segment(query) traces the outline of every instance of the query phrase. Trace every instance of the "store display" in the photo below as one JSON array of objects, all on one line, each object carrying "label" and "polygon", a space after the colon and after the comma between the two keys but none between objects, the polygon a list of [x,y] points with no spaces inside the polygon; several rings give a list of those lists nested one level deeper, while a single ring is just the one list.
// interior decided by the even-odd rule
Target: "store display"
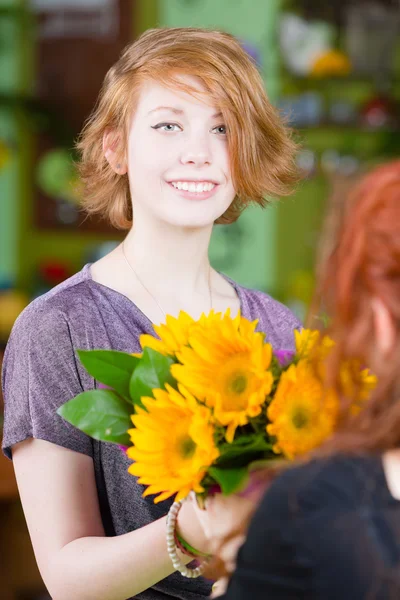
[{"label": "store display", "polygon": [[349,3],[344,12],[345,28],[345,45],[355,70],[356,74],[372,77],[375,82],[391,79],[394,75],[396,50],[396,44],[398,43],[400,26],[400,14],[399,5],[386,3],[376,0],[370,0],[366,2]]},{"label": "store display", "polygon": [[371,128],[375,129],[386,128],[391,129],[399,126],[400,118],[400,109],[398,104],[390,96],[383,94],[376,94],[367,101],[361,108],[361,115],[362,123]]},{"label": "store display", "polygon": [[35,298],[45,293],[69,277],[72,276],[73,272],[69,264],[66,263],[57,259],[50,259],[43,260],[38,266],[34,280],[33,298]]},{"label": "store display", "polygon": [[0,171],[10,163],[12,156],[12,150],[11,146],[7,141],[0,138]]},{"label": "store display", "polygon": [[0,290],[0,344],[7,340],[15,320],[21,312],[27,305],[29,302],[29,297],[23,292],[11,288],[9,289],[4,289]]},{"label": "store display", "polygon": [[323,21],[308,21],[292,13],[286,13],[281,16],[280,29],[280,43],[283,59],[288,70],[296,76],[313,76],[317,77],[344,76],[348,75],[351,69],[350,61],[344,53],[334,47],[335,30],[331,23]]}]

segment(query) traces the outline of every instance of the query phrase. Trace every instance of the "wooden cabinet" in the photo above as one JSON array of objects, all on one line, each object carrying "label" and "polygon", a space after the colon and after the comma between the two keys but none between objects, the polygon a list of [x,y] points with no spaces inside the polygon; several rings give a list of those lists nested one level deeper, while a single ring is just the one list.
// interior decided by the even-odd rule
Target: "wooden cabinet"
[{"label": "wooden cabinet", "polygon": [[18,499],[18,492],[14,474],[13,466],[11,462],[0,453],[0,502],[14,501]]},{"label": "wooden cabinet", "polygon": [[0,596],[2,600],[40,600],[44,600],[47,596],[44,585],[37,567],[21,504],[18,499],[0,499],[0,506]]},{"label": "wooden cabinet", "polygon": [[37,567],[21,504],[20,503],[12,463],[1,454],[0,459],[0,585],[0,600],[44,600],[48,597],[44,585]]},{"label": "wooden cabinet", "polygon": [[[43,600],[50,599],[45,590],[44,585],[37,567],[18,492],[12,463],[0,451],[0,596],[1,600]],[[0,416],[4,410],[0,391]],[[2,360],[2,353],[0,348],[0,371]],[[2,438],[1,426],[0,434]]]}]

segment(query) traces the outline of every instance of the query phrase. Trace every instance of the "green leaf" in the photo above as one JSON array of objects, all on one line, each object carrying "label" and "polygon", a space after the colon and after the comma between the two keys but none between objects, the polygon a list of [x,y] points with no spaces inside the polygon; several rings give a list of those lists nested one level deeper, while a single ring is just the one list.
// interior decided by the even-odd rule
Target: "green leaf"
[{"label": "green leaf", "polygon": [[220,456],[217,461],[217,466],[227,466],[231,463],[234,463],[235,467],[239,466],[246,465],[251,461],[251,457],[257,458],[258,457],[262,458],[262,454],[272,449],[271,443],[267,441],[263,435],[250,435],[241,437],[231,443],[225,443],[220,446]]},{"label": "green leaf", "polygon": [[131,400],[129,390],[131,376],[139,362],[140,358],[132,356],[128,353],[110,350],[78,350],[78,355],[81,362],[87,371],[97,380],[115,390],[130,402]]},{"label": "green leaf", "polygon": [[130,395],[133,403],[143,407],[141,398],[145,396],[153,397],[152,390],[158,388],[164,389],[166,382],[175,388],[176,382],[170,372],[171,365],[176,361],[171,357],[165,356],[150,348],[146,347],[142,357],[130,380]]},{"label": "green leaf", "polygon": [[215,467],[210,467],[208,470],[209,474],[213,477],[220,486],[224,495],[229,495],[235,493],[244,489],[247,484],[249,477],[248,467],[226,469]]},{"label": "green leaf", "polygon": [[127,430],[133,426],[130,417],[133,408],[128,403],[112,390],[106,390],[98,389],[81,393],[60,407],[56,412],[67,421],[91,437],[102,441],[115,443],[127,446],[130,445],[130,440]]}]

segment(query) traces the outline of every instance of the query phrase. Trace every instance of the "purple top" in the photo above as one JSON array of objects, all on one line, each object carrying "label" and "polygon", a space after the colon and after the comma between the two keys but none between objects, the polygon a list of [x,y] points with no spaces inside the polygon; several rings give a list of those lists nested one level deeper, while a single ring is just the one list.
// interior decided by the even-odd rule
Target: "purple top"
[{"label": "purple top", "polygon": [[[82,270],[33,302],[21,314],[14,325],[5,353],[3,367],[3,387],[5,407],[2,448],[5,455],[10,458],[13,445],[30,437],[39,438],[93,457],[103,521],[108,535],[120,535],[144,526],[166,514],[172,502],[168,501],[155,505],[152,498],[142,498],[143,487],[127,471],[130,461],[116,444],[97,442],[62,419],[56,412],[58,407],[82,391],[93,389],[97,384],[76,358],[76,349],[113,349],[132,353],[140,351],[139,338],[142,333],[154,334],[151,322],[126,296],[93,280],[88,263]],[[293,329],[302,326],[289,309],[262,292],[243,288],[229,279],[239,297],[242,315],[250,320],[259,319],[258,330],[263,331],[275,349],[293,349]],[[205,579],[187,579],[175,573],[136,597],[145,600],[165,600],[173,598],[189,600],[209,597],[210,585]]]}]

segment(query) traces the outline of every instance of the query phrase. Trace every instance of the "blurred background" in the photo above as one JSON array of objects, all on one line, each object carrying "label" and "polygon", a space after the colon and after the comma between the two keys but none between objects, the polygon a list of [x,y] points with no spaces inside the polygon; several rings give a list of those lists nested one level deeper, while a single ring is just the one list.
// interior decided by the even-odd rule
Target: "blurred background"
[{"label": "blurred background", "polygon": [[[304,178],[291,198],[276,202],[265,210],[250,208],[233,226],[216,226],[211,249],[212,265],[245,285],[266,291],[288,305],[304,320],[310,308],[316,273],[331,248],[346,207],[346,191],[369,167],[400,155],[400,0],[351,0],[326,3],[319,0],[0,0],[0,360],[15,318],[27,303],[107,252],[123,238],[103,222],[86,218],[79,210],[79,187],[74,166],[74,142],[95,102],[106,70],[115,62],[124,46],[146,29],[157,26],[194,26],[223,29],[237,36],[258,65],[270,97],[292,127],[301,147],[297,160]],[[44,600],[48,598],[36,567],[18,496],[11,464],[0,455],[0,600]]]}]

